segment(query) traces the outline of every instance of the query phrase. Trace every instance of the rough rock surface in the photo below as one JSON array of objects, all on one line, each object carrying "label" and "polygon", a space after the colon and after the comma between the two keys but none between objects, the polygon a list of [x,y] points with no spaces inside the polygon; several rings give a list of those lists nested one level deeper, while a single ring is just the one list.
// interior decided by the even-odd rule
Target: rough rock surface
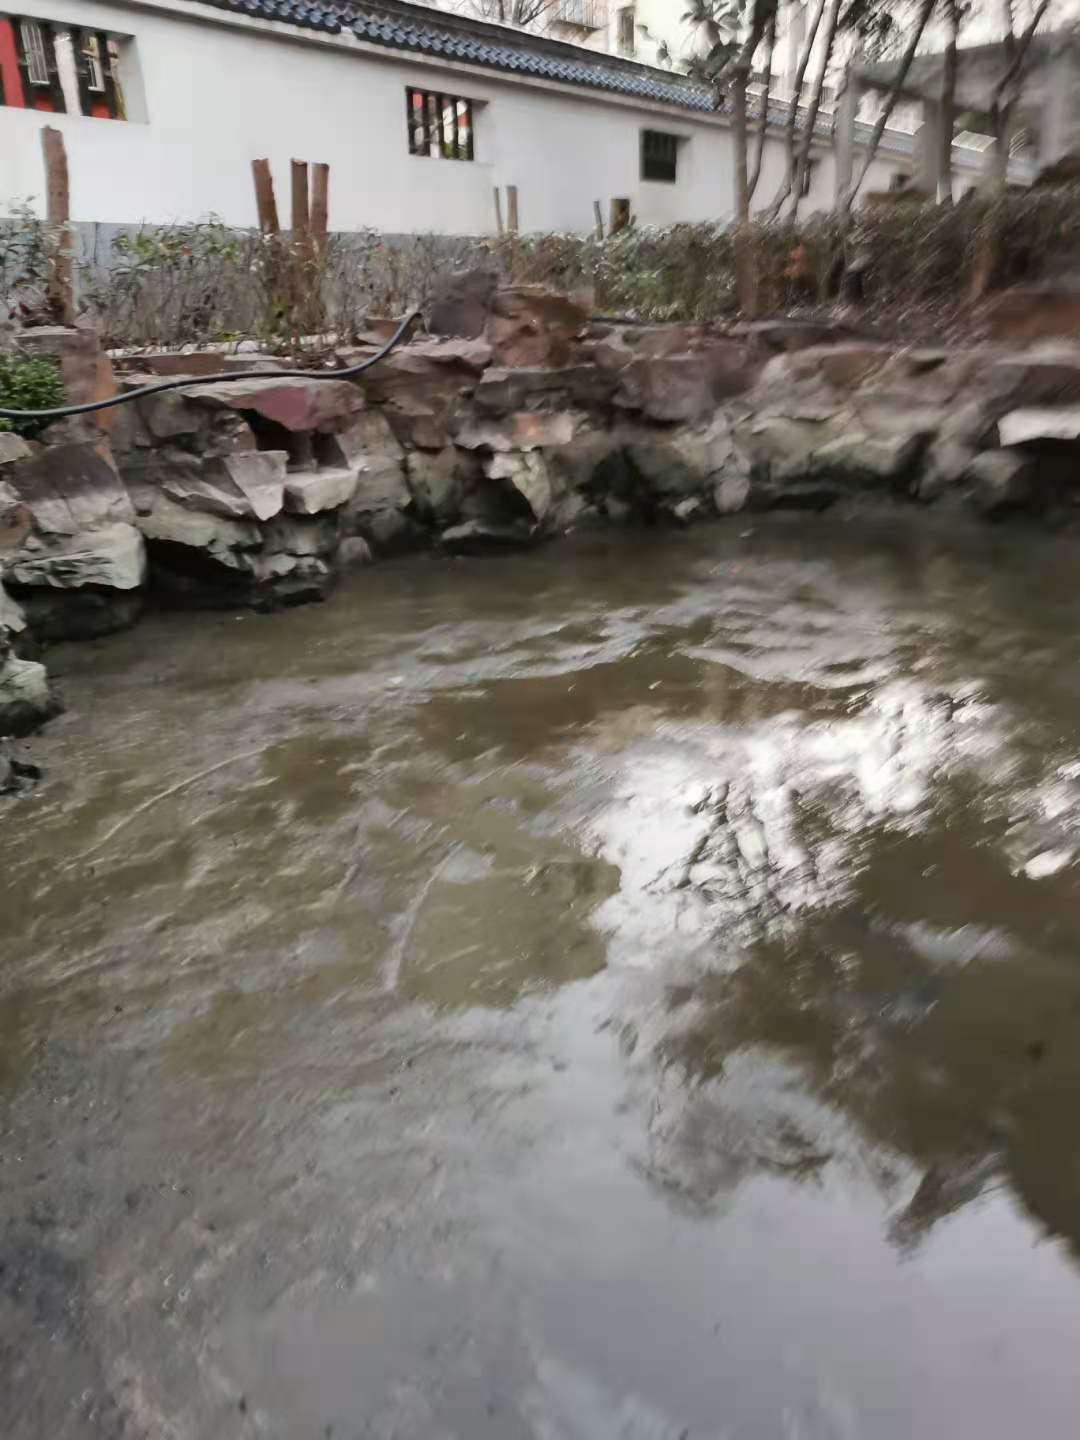
[{"label": "rough rock surface", "polygon": [[252,413],[289,431],[323,432],[347,428],[355,416],[363,407],[363,400],[357,389],[346,380],[286,379],[264,379],[254,376],[249,379],[199,387],[177,392],[185,406],[224,408]]},{"label": "rough rock surface", "polygon": [[[91,441],[61,430],[48,447],[0,437],[0,558],[45,634],[73,633],[56,597],[78,596],[83,633],[95,633],[137,610],[148,553],[151,587],[177,603],[271,606],[325,595],[338,567],[426,546],[461,554],[532,543],[585,523],[687,524],[776,507],[822,509],[840,502],[950,504],[991,518],[1048,513],[1057,524],[1075,524],[1080,510],[1080,346],[1055,342],[1026,349],[897,347],[842,329],[767,320],[728,334],[701,325],[592,323],[587,300],[530,287],[491,288],[489,277],[450,277],[435,327],[467,334],[409,342],[352,383],[244,375],[138,402],[115,418],[110,438],[121,476],[99,431]],[[101,382],[84,340],[43,340],[82,365],[82,387]],[[372,333],[356,353],[369,355],[384,336]]]},{"label": "rough rock surface", "polygon": [[21,598],[39,639],[82,638],[106,633],[132,623],[141,610],[141,590],[146,578],[146,557],[132,502],[115,469],[106,444],[99,441],[94,444],[68,442],[56,446],[25,445],[26,453],[0,464],[0,550],[6,581]]},{"label": "rough rock surface", "polygon": [[443,277],[434,287],[428,319],[428,329],[431,334],[439,336],[475,338],[483,334],[490,311],[490,303],[498,284],[498,275],[492,269],[474,268]]},{"label": "rough rock surface", "polygon": [[[17,646],[26,640],[27,627],[24,613],[0,582],[0,736],[18,736],[36,729],[60,709],[59,703],[50,690],[44,665],[32,660],[19,657]],[[0,759],[0,794],[6,781],[12,778],[10,768]]]},{"label": "rough rock surface", "polygon": [[558,295],[539,286],[520,286],[499,290],[492,296],[485,334],[497,363],[509,367],[548,367],[565,365],[569,361],[574,341],[585,332],[589,319],[588,308],[568,296]]}]

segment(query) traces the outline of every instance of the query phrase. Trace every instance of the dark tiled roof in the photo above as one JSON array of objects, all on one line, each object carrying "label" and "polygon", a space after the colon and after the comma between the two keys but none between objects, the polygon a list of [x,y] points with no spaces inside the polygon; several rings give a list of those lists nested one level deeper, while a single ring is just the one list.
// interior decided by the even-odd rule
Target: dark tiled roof
[{"label": "dark tiled roof", "polygon": [[[619,57],[602,56],[579,46],[538,37],[398,0],[382,5],[356,0],[200,0],[204,4],[230,12],[331,34],[347,32],[368,43],[467,63],[506,72],[533,76],[658,102],[698,112],[728,114],[732,108],[726,98],[718,104],[711,88]],[[882,151],[910,155],[914,150],[913,136],[903,131],[885,130],[879,143]],[[969,169],[981,164],[980,152],[954,148],[954,161]],[[770,102],[769,126],[780,128],[786,123],[787,102]],[[833,114],[826,112],[817,114],[814,133],[827,140],[833,129]],[[856,141],[867,142],[873,127],[860,121],[856,126]],[[797,126],[804,129],[809,115],[801,106],[797,115]],[[758,122],[759,104],[751,99],[751,123]]]},{"label": "dark tiled roof", "polygon": [[416,50],[498,69],[640,97],[698,111],[715,110],[713,93],[705,87],[660,77],[646,67],[618,68],[574,56],[566,58],[536,50],[512,48],[487,42],[479,37],[454,33],[437,24],[411,24],[373,13],[358,16],[351,27],[358,38],[400,49]]},{"label": "dark tiled roof", "polygon": [[455,24],[456,17],[417,6],[407,15],[398,7],[384,9],[368,5],[317,3],[313,0],[201,0],[219,9],[333,34],[347,31],[367,42],[505,71],[620,93],[698,111],[716,110],[711,89],[641,65],[618,60],[608,63],[581,47],[550,41],[530,45],[524,34],[520,44],[501,39],[497,27]]}]

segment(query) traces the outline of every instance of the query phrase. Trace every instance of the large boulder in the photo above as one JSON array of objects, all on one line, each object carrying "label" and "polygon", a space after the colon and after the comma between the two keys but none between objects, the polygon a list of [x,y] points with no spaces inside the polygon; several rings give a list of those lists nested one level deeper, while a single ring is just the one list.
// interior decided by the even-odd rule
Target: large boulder
[{"label": "large boulder", "polygon": [[537,525],[543,525],[551,513],[556,493],[544,454],[536,449],[526,452],[493,454],[484,464],[484,472],[490,481],[509,483],[525,502]]},{"label": "large boulder", "polygon": [[925,439],[922,434],[870,435],[853,430],[818,448],[809,459],[807,470],[815,475],[839,481],[847,488],[874,491],[902,486],[912,475],[925,448]]},{"label": "large boulder", "polygon": [[572,414],[561,411],[517,411],[496,419],[465,417],[454,426],[454,441],[458,447],[469,450],[489,450],[499,452],[526,451],[548,446],[562,446],[570,443],[575,433],[575,420]]},{"label": "large boulder", "polygon": [[[489,368],[481,378],[474,395],[474,408],[478,415],[500,417],[516,412],[578,409],[596,411],[607,411],[618,385],[616,374],[595,364],[582,363],[559,368]],[[628,349],[627,362],[634,357]]]},{"label": "large boulder", "polygon": [[356,470],[356,484],[352,496],[343,509],[344,532],[347,536],[362,538],[375,554],[393,554],[417,548],[427,537],[406,513],[412,499],[405,473],[405,450],[395,435],[383,408],[365,410],[349,429],[333,437],[333,444],[338,447],[341,460]]},{"label": "large boulder", "polygon": [[348,428],[365,403],[358,388],[346,380],[303,378],[273,379],[253,377],[174,392],[182,398],[182,404],[198,409],[211,408],[226,408],[251,414],[291,432],[331,432]]},{"label": "large boulder", "polygon": [[708,348],[689,354],[637,358],[619,372],[620,385],[614,402],[623,409],[640,411],[647,419],[664,422],[697,422],[713,415],[719,402],[747,391],[753,386],[759,367],[750,357],[745,346],[734,342],[716,342]]},{"label": "large boulder", "polygon": [[479,473],[478,457],[450,447],[440,452],[413,451],[407,455],[405,465],[412,512],[425,522],[443,526],[451,524],[459,514],[463,494]]},{"label": "large boulder", "polygon": [[497,364],[506,367],[549,367],[566,365],[571,357],[575,343],[586,331],[589,320],[589,308],[571,297],[557,294],[541,286],[518,286],[498,290],[492,297],[485,335]]},{"label": "large boulder", "polygon": [[131,523],[133,516],[131,502],[106,448],[99,446],[70,444],[49,447],[43,446],[23,447],[22,456],[4,470],[3,477],[29,512],[34,529],[42,536],[73,536],[100,524]]},{"label": "large boulder", "polygon": [[0,545],[6,577],[27,610],[35,633],[42,639],[83,638],[107,633],[132,623],[141,610],[141,592],[146,576],[146,558],[132,503],[113,466],[107,450],[101,443],[26,447],[29,453],[0,468],[6,477],[0,487]]},{"label": "large boulder", "polygon": [[996,450],[974,456],[968,473],[974,487],[972,496],[975,507],[987,518],[998,519],[1010,513],[1031,509],[1037,505],[1039,496],[1036,476],[1031,458],[1018,451]]},{"label": "large boulder", "polygon": [[145,554],[140,532],[132,525],[118,521],[48,542],[37,536],[30,536],[20,548],[6,558],[5,573],[9,584],[19,589],[40,587],[59,590],[76,590],[86,587],[101,587],[123,592],[138,590],[145,581],[146,569]]},{"label": "large boulder", "polygon": [[484,342],[475,340],[449,340],[440,342],[421,342],[399,347],[378,366],[361,377],[359,383],[371,403],[382,407],[395,437],[407,448],[439,450],[449,443],[451,418],[461,401],[473,393],[484,369],[491,359],[491,350]]},{"label": "large boulder", "polygon": [[207,463],[201,463],[192,457],[180,457],[182,462],[166,471],[162,483],[164,493],[185,507],[232,519],[268,520],[280,512],[284,505],[288,455],[282,451],[251,451],[212,459]]},{"label": "large boulder", "polygon": [[430,333],[437,336],[475,338],[483,335],[490,311],[490,303],[498,284],[498,276],[492,269],[476,267],[441,277],[434,285],[429,309],[427,327]]},{"label": "large boulder", "polygon": [[1074,337],[1080,332],[1080,288],[1075,283],[1055,284],[1051,282],[1041,286],[1016,286],[992,298],[983,308],[982,329],[989,338],[1000,341],[1025,342]]},{"label": "large boulder", "polygon": [[230,518],[208,511],[188,508],[164,494],[157,495],[151,512],[139,520],[148,544],[153,585],[168,601],[186,606],[212,608],[246,605],[261,610],[323,598],[333,579],[333,559],[343,531],[338,509],[312,515],[281,512],[267,520]]},{"label": "large boulder", "polygon": [[[97,333],[89,328],[36,327],[19,332],[17,343],[19,352],[29,358],[52,358],[58,365],[64,396],[63,403],[69,405],[88,403],[110,398],[116,393],[116,383],[110,358],[103,350]],[[87,416],[71,417],[61,422],[64,440],[72,441],[92,441],[111,430],[117,413],[112,409],[106,409]]]},{"label": "large boulder", "polygon": [[60,706],[50,691],[44,665],[9,654],[0,658],[0,736],[18,736],[36,729],[57,713]]},{"label": "large boulder", "polygon": [[1071,406],[1080,404],[1080,346],[1047,344],[1027,351],[1021,351],[999,356],[987,369],[987,383],[990,401],[996,419],[1014,409],[1055,406]]},{"label": "large boulder", "polygon": [[359,480],[359,468],[346,467],[322,467],[314,472],[289,475],[284,486],[284,506],[287,512],[303,515],[314,515],[342,508],[354,498]]},{"label": "large boulder", "polygon": [[821,381],[836,390],[847,392],[857,389],[892,358],[894,352],[892,347],[877,341],[855,341],[845,343],[805,348],[789,355],[788,360],[793,375],[800,381]]},{"label": "large boulder", "polygon": [[[27,636],[26,619],[21,608],[0,582],[0,736],[22,735],[36,728],[59,710],[59,703],[50,691],[44,666],[38,662],[19,657],[16,646]],[[10,766],[1,766],[0,782],[6,783],[11,777]]]},{"label": "large boulder", "polygon": [[1009,411],[998,419],[998,429],[1001,446],[1008,446],[1024,444],[1063,443],[1074,444],[1080,441],[1080,405],[1061,407],[1024,408]]}]

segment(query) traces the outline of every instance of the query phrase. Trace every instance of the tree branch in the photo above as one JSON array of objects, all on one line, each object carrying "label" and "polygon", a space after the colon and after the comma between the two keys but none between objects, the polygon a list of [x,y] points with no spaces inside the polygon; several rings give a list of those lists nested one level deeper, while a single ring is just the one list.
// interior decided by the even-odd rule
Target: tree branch
[{"label": "tree branch", "polygon": [[840,18],[841,0],[832,0],[828,15],[821,62],[807,116],[806,125],[799,151],[793,188],[792,215],[797,212],[807,168],[823,91]]},{"label": "tree branch", "polygon": [[793,94],[789,103],[784,132],[785,156],[785,177],[776,196],[763,216],[766,223],[774,221],[794,187],[796,164],[795,136],[798,111],[802,88],[814,45],[826,6],[827,0],[817,0],[817,4],[795,75]]},{"label": "tree branch", "polygon": [[777,28],[777,9],[773,8],[766,39],[765,82],[761,102],[760,119],[755,152],[752,166],[748,180],[748,201],[752,200],[760,178],[768,126],[771,80]]},{"label": "tree branch", "polygon": [[936,5],[938,0],[922,0],[916,24],[883,108],[872,132],[862,164],[855,181],[848,189],[839,208],[840,214],[845,216],[849,213],[876,155],[880,140],[906,80],[918,46],[927,23]]},{"label": "tree branch", "polygon": [[1011,6],[1006,5],[1010,25],[1005,43],[1006,55],[1009,62],[1005,72],[995,89],[991,105],[992,110],[1000,106],[1007,89],[1018,77],[1036,30],[1049,7],[1050,0],[1040,0],[1029,24],[1017,40],[1011,28]]}]

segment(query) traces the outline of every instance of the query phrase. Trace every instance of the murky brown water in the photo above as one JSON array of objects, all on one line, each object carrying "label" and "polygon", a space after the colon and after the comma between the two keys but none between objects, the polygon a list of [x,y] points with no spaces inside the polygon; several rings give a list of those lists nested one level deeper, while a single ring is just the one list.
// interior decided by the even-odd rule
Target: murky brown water
[{"label": "murky brown water", "polygon": [[14,1440],[243,1440],[678,1440],[1007,1440],[1073,1436],[1080,1419],[1080,555],[1064,542],[799,521],[674,535],[610,536],[487,563],[407,562],[360,574],[328,605],[276,616],[156,616],[128,635],[52,653],[71,709],[30,751],[50,768],[45,786],[0,814],[0,1428]]}]

